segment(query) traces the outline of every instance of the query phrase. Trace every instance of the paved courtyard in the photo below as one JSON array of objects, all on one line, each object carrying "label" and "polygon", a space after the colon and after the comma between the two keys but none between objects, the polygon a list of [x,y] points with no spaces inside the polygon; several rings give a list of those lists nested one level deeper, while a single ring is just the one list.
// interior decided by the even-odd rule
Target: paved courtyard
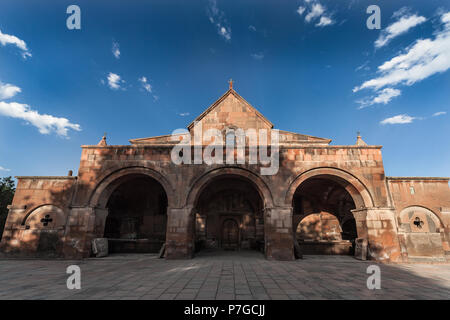
[{"label": "paved courtyard", "polygon": [[[170,260],[158,259],[156,255],[148,254],[116,255],[104,258],[79,261],[47,260],[0,260],[0,299],[223,299],[227,300],[240,299],[450,299],[450,264],[441,264],[381,265],[381,290],[367,290],[366,282],[369,275],[366,271],[371,262],[363,262],[347,256],[307,256],[302,260],[287,262],[265,260],[262,254],[255,252],[215,252],[200,254],[192,260]],[[81,271],[81,290],[68,290],[66,286],[66,267],[72,264],[80,265]]]}]

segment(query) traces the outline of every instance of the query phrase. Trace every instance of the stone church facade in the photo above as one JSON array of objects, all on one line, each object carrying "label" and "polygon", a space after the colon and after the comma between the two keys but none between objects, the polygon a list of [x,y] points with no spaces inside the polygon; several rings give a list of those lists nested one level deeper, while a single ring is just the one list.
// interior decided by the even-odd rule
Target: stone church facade
[{"label": "stone church facade", "polygon": [[[184,132],[171,135],[129,140],[131,145],[107,145],[105,136],[97,145],[83,145],[78,176],[47,176],[19,177],[16,193],[11,205],[0,245],[1,255],[16,257],[57,257],[71,259],[85,258],[92,255],[92,239],[108,238],[110,252],[158,252],[165,242],[165,259],[193,258],[201,250],[260,250],[268,259],[294,260],[297,243],[304,253],[354,254],[355,242],[368,243],[368,258],[388,262],[448,261],[450,254],[450,199],[449,178],[415,177],[385,177],[381,146],[366,144],[359,135],[355,145],[330,145],[332,140],[279,130],[277,152],[270,145],[274,125],[239,95],[230,85],[229,90],[200,115]],[[274,175],[263,175],[260,170],[268,165],[248,162],[230,164],[174,163],[172,155],[175,146],[188,137],[193,142],[195,128],[210,129],[226,133],[237,128],[267,131],[271,155],[277,156],[279,167]],[[211,138],[200,135],[200,152],[204,152]],[[193,158],[196,151],[192,144],[192,151],[181,156]],[[252,148],[244,147],[244,156],[247,161]]]}]

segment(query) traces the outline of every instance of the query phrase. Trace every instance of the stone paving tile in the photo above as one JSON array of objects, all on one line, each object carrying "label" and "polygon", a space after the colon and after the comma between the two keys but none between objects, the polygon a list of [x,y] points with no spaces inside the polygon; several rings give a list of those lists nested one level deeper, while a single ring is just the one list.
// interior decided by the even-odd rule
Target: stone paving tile
[{"label": "stone paving tile", "polygon": [[[296,300],[315,299],[450,299],[450,264],[379,265],[381,270],[381,290],[368,290],[366,284],[368,275],[366,271],[371,262],[359,261],[347,256],[305,256],[303,260],[291,261],[267,261],[259,252],[241,251],[210,254],[200,254],[192,260],[165,260],[149,254],[115,255],[99,259],[89,259],[81,261],[46,260],[0,260],[0,299],[165,299],[202,300],[217,299],[221,300],[262,299],[292,299]],[[82,290],[68,290],[66,286],[66,267],[73,264],[79,265],[82,271],[81,278]]]}]

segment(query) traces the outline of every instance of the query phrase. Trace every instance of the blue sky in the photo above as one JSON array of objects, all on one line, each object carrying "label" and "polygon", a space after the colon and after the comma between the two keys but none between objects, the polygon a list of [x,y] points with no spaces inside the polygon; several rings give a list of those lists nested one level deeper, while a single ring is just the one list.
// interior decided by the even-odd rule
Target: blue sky
[{"label": "blue sky", "polygon": [[[368,144],[382,145],[386,174],[392,176],[450,176],[450,49],[450,6],[447,1],[327,1],[323,0],[279,1],[242,0],[238,1],[150,1],[145,0],[111,1],[60,1],[2,0],[0,6],[0,175],[64,175],[71,169],[77,171],[82,145],[97,143],[107,131],[109,144],[128,144],[128,139],[167,134],[178,128],[183,128],[228,89],[228,78],[233,78],[236,90],[280,129],[332,139],[334,145],[355,144],[357,130]],[[68,30],[66,9],[71,3],[81,7],[81,30]],[[381,30],[366,28],[367,6],[377,4],[381,10]]]}]

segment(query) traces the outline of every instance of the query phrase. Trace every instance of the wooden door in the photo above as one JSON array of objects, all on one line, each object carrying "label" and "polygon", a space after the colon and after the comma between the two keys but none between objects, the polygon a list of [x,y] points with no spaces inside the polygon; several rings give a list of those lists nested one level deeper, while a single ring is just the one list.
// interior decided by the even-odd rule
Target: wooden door
[{"label": "wooden door", "polygon": [[228,219],[223,222],[222,231],[222,248],[226,250],[234,250],[238,249],[239,245],[239,230],[238,225],[234,219]]}]

